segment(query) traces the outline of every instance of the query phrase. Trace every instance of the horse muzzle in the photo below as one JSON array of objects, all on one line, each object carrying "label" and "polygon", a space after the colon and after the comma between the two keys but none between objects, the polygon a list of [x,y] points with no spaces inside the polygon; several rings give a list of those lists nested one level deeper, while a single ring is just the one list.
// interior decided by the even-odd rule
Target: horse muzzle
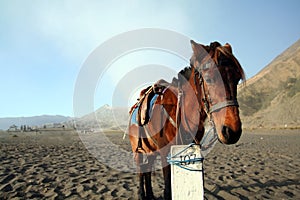
[{"label": "horse muzzle", "polygon": [[221,133],[222,134],[221,137],[219,135],[219,141],[224,144],[234,144],[239,140],[242,133],[242,129],[240,127],[239,129],[234,131],[235,130],[233,130],[229,127],[224,125],[222,128]]}]

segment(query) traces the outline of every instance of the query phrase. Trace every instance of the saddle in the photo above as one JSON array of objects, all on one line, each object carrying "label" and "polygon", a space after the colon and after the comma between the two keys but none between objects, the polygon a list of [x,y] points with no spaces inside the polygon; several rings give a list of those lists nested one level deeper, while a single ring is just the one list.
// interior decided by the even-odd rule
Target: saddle
[{"label": "saddle", "polygon": [[170,84],[164,80],[162,79],[161,79],[151,86],[148,87],[141,91],[139,100],[138,105],[136,109],[138,109],[138,112],[136,116],[136,120],[140,126],[146,125],[149,122],[151,115],[152,108],[158,96],[162,95],[164,91]]}]

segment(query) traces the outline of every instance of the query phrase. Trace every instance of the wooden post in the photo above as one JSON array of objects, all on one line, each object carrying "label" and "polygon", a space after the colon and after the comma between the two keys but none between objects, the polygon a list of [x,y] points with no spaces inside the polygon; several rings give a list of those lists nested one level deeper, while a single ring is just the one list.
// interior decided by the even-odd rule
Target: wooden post
[{"label": "wooden post", "polygon": [[175,200],[190,199],[188,200],[198,199],[204,199],[204,183],[203,178],[204,180],[203,169],[203,160],[200,151],[200,145],[173,145],[171,148],[171,157],[169,161],[171,165],[171,177],[172,195],[172,199]]}]

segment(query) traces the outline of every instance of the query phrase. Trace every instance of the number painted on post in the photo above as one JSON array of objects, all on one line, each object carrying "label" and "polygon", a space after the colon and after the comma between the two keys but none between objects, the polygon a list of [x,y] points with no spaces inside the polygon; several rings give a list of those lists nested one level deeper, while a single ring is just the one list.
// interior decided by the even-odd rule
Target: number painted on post
[{"label": "number painted on post", "polygon": [[192,154],[188,155],[180,156],[180,164],[182,165],[186,165],[195,164],[196,154]]}]

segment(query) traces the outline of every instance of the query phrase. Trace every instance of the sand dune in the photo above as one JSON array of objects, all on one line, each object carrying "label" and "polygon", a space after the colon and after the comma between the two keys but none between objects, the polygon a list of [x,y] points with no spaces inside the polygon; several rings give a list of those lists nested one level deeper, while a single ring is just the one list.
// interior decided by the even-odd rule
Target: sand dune
[{"label": "sand dune", "polygon": [[[135,173],[121,171],[96,159],[86,148],[76,132],[67,131],[63,132],[58,131],[54,132],[47,132],[38,133],[0,133],[0,199],[131,199],[137,199],[137,179]],[[264,131],[254,131],[244,134],[241,139],[236,145],[226,146],[219,144],[209,153],[204,162],[205,172],[205,195],[207,199],[300,199],[300,163],[299,130],[266,130]],[[129,140],[122,140],[122,133],[108,133],[106,138],[125,151],[130,151]],[[157,170],[154,175],[154,192],[157,199],[162,199],[163,180],[161,171]],[[94,133],[86,136],[96,138],[98,134]],[[102,149],[101,154],[106,154]]]}]

